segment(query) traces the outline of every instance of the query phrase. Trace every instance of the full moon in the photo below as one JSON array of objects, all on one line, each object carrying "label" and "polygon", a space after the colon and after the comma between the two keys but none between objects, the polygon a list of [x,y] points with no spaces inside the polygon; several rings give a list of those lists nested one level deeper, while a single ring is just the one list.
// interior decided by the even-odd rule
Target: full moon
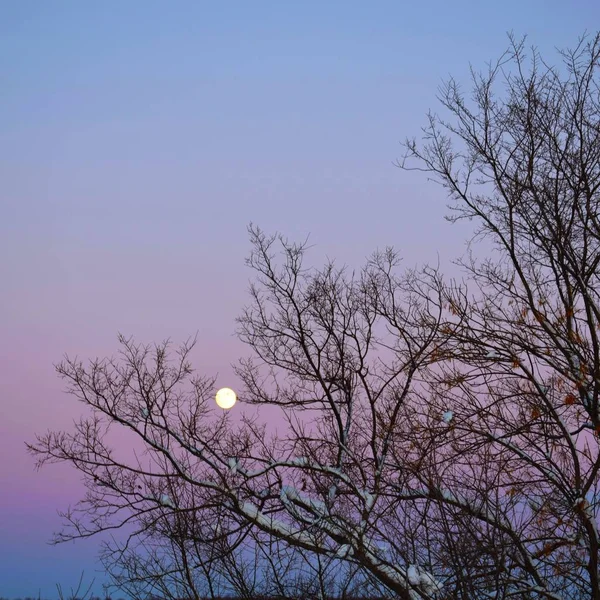
[{"label": "full moon", "polygon": [[228,388],[222,388],[218,390],[215,398],[217,405],[221,408],[227,410],[232,408],[236,402],[237,398],[236,393],[232,389]]}]

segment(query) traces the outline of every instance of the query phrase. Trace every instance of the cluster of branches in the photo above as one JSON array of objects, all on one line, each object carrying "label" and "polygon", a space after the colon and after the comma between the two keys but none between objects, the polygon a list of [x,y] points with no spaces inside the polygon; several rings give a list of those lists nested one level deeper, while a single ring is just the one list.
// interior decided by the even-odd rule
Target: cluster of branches
[{"label": "cluster of branches", "polygon": [[[253,250],[247,263],[256,273],[249,304],[239,319],[239,337],[253,349],[253,358],[238,363],[242,404],[256,410],[238,418],[213,412],[214,380],[193,375],[189,357],[193,342],[169,355],[167,343],[148,348],[121,337],[121,357],[89,363],[66,359],[58,368],[73,394],[93,410],[70,432],[49,432],[29,446],[40,462],[69,461],[83,476],[88,495],[64,515],[67,524],[57,542],[120,529],[123,533],[104,546],[103,558],[116,583],[135,597],[151,592],[197,598],[234,591],[241,596],[322,597],[332,588],[339,597],[370,594],[411,600],[440,598],[600,599],[598,518],[600,454],[600,285],[600,118],[598,68],[600,37],[595,37],[562,54],[562,68],[549,67],[535,51],[527,58],[523,44],[512,39],[510,50],[484,74],[473,73],[473,92],[467,98],[453,80],[440,89],[447,120],[431,114],[422,140],[407,142],[402,168],[422,169],[445,186],[451,200],[451,219],[473,219],[479,227],[470,249],[481,237],[493,242],[491,257],[477,261],[472,251],[462,261],[464,281],[445,281],[435,268],[401,271],[397,254],[391,248],[374,254],[358,274],[330,263],[319,269],[306,266],[306,246],[249,228]],[[124,429],[135,440],[129,457],[109,442],[113,428]],[[277,434],[260,420],[264,407],[286,423]]]}]

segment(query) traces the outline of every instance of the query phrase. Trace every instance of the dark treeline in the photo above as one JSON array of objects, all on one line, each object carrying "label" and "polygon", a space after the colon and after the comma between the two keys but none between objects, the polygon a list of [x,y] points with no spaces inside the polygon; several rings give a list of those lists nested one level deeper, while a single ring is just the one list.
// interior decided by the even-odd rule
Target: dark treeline
[{"label": "dark treeline", "polygon": [[[242,599],[245,600],[285,600],[311,600],[306,596],[288,597],[290,596],[270,596],[258,595]],[[381,597],[369,596],[345,596],[333,595],[331,596],[324,596],[319,600],[382,600]],[[126,600],[123,598],[114,598],[111,596],[94,596],[87,598],[79,596],[67,599],[69,600]],[[212,598],[205,597],[201,597],[197,600],[239,600],[243,597],[239,595],[225,595]],[[0,600],[51,600],[40,596],[34,597],[29,596],[12,598],[0,596]],[[149,595],[145,600],[166,600],[165,597]],[[176,600],[193,600],[186,598],[180,598]]]}]

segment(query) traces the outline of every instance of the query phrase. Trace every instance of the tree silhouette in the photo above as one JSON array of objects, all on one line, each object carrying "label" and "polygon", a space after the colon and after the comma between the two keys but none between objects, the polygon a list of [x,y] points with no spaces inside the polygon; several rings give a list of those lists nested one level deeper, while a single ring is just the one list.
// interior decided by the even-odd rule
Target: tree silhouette
[{"label": "tree silhouette", "polygon": [[[453,79],[442,86],[440,98],[448,117],[430,116],[422,140],[408,140],[401,167],[425,171],[445,187],[451,201],[451,220],[470,218],[479,226],[469,254],[461,260],[465,280],[446,282],[435,268],[400,271],[398,255],[390,248],[374,254],[358,274],[330,263],[317,270],[306,265],[306,247],[249,227],[252,250],[247,264],[256,272],[249,303],[238,320],[240,338],[252,348],[253,357],[238,364],[241,404],[259,412],[246,412],[238,421],[213,409],[214,380],[193,375],[189,359],[193,341],[170,355],[168,342],[147,348],[121,336],[121,357],[84,363],[67,359],[57,368],[72,393],[93,410],[70,432],[49,432],[29,446],[40,462],[68,461],[82,473],[88,492],[75,509],[64,514],[67,525],[57,542],[117,529],[126,530],[126,541],[105,546],[105,561],[121,570],[122,583],[162,585],[161,593],[197,597],[214,582],[225,582],[239,594],[272,593],[292,596],[306,583],[316,598],[345,580],[349,589],[406,599],[461,598],[600,598],[598,514],[600,351],[599,248],[600,122],[598,78],[599,36],[564,53],[561,69],[548,66],[534,50],[528,60],[523,43],[512,40],[510,50],[484,74],[473,72],[473,91],[467,98]],[[128,456],[109,445],[112,427],[124,428],[144,453]],[[276,433],[260,417],[266,406],[287,424]],[[481,237],[493,241],[492,255],[478,260],[474,246]],[[267,586],[239,587],[260,568]],[[303,573],[314,574],[294,587],[288,583]]]}]

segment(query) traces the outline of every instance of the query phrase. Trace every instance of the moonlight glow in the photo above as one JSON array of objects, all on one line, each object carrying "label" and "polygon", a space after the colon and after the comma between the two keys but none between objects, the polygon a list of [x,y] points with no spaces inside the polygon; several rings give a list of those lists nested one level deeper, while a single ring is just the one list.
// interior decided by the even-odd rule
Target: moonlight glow
[{"label": "moonlight glow", "polygon": [[237,398],[236,394],[232,389],[228,388],[222,388],[217,392],[215,400],[218,406],[223,409],[227,410],[232,408],[236,402]]}]

